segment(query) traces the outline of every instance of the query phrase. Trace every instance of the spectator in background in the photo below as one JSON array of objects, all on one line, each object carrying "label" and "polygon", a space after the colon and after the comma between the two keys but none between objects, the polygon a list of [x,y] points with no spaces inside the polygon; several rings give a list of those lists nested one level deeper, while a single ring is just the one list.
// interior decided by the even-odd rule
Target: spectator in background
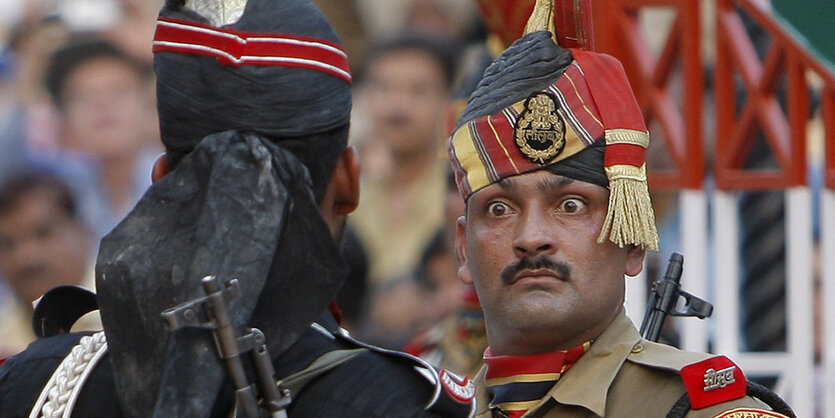
[{"label": "spectator in background", "polygon": [[29,152],[45,153],[54,152],[58,146],[56,141],[59,122],[59,117],[43,84],[44,72],[54,51],[66,42],[70,32],[57,17],[48,17],[29,25],[19,25],[13,32],[6,51],[9,67],[8,73],[4,74],[3,85],[2,110],[0,118],[0,140],[2,144],[4,164],[0,169],[0,174],[5,171],[15,169],[15,165]]},{"label": "spectator in background", "polygon": [[374,311],[397,313],[408,316],[415,315],[403,302],[416,303],[415,295],[419,293],[413,282],[401,286],[392,286],[395,280],[409,276],[417,267],[423,250],[443,223],[444,178],[446,162],[442,159],[443,141],[443,120],[449,97],[449,88],[453,73],[452,52],[441,43],[430,38],[409,36],[397,38],[381,45],[372,52],[366,65],[367,77],[362,86],[370,130],[358,145],[363,161],[372,160],[369,150],[376,150],[375,170],[363,173],[360,206],[350,219],[368,253],[370,262],[370,321],[363,328],[378,331],[388,329],[384,336],[417,332],[412,327],[413,318],[404,318],[403,324],[390,314],[379,314]]},{"label": "spectator in background", "polygon": [[475,11],[474,0],[354,0],[369,39],[373,42],[391,38],[399,33],[407,32],[424,34],[442,38],[449,41],[460,42],[471,32],[477,21]]},{"label": "spectator in background", "polygon": [[149,146],[151,136],[158,132],[156,123],[149,124],[153,110],[149,87],[150,68],[140,63],[108,42],[100,40],[87,40],[72,43],[56,52],[46,75],[46,85],[62,117],[60,144],[67,152],[81,155],[89,159],[97,173],[105,211],[101,219],[99,234],[106,233],[124,216],[150,184],[149,170],[160,150]]},{"label": "spectator in background", "polygon": [[121,15],[118,23],[107,29],[102,33],[103,37],[116,45],[129,55],[145,63],[151,63],[153,59],[152,49],[148,47],[153,40],[158,12],[164,0],[114,0],[120,5]]},{"label": "spectator in background", "polygon": [[392,347],[405,350],[424,359],[434,366],[466,375],[471,369],[477,371],[486,342],[484,335],[483,317],[472,287],[462,284],[457,277],[458,264],[455,252],[455,231],[458,218],[464,214],[464,203],[458,192],[454,177],[450,170],[447,175],[444,203],[444,224],[422,250],[418,265],[412,273],[395,281],[376,293],[376,299],[371,306],[364,332],[366,337]]},{"label": "spectator in background", "polygon": [[459,43],[465,42],[471,36],[477,21],[477,15],[475,11],[475,3],[471,0],[466,1],[456,0],[412,0],[406,10],[405,28],[410,32],[436,37],[449,41]]},{"label": "spectator in background", "polygon": [[318,6],[332,24],[346,51],[351,69],[353,74],[360,74],[362,65],[365,61],[365,57],[367,44],[365,30],[360,19],[359,11],[357,5],[357,0],[313,0],[312,2]]},{"label": "spectator in background", "polygon": [[458,262],[455,250],[455,239],[457,219],[465,214],[465,204],[458,191],[454,175],[449,168],[446,175],[445,194],[443,203],[444,215],[444,223],[424,250],[415,275],[417,280],[425,282],[428,291],[427,304],[430,308],[428,315],[430,324],[435,324],[452,312],[463,302],[470,298],[466,295],[472,291],[472,287],[463,284],[457,277]]},{"label": "spectator in background", "polygon": [[76,203],[68,185],[52,175],[44,172],[26,171],[14,174],[0,188],[0,271],[12,291],[12,299],[0,304],[0,357],[12,354],[23,349],[34,337],[31,327],[32,302],[53,287],[64,284],[82,285],[92,289],[94,281],[92,272],[94,247],[92,234],[79,218]]},{"label": "spectator in background", "polygon": [[424,297],[429,327],[413,338],[402,350],[422,358],[437,368],[446,369],[459,374],[474,377],[482,364],[482,355],[487,346],[483,313],[473,287],[460,282],[458,278],[458,261],[455,252],[455,237],[458,218],[465,214],[465,203],[459,194],[453,173],[449,171],[448,175],[445,202],[445,224],[425,252],[417,277],[419,281],[428,281],[434,285]]},{"label": "spectator in background", "polygon": [[382,45],[372,53],[367,66],[368,73],[363,88],[367,98],[367,113],[372,126],[365,143],[374,142],[384,149],[388,160],[387,169],[373,178],[363,177],[363,194],[358,211],[351,217],[361,239],[368,250],[371,263],[371,281],[374,286],[380,286],[415,269],[422,250],[443,222],[444,171],[445,163],[441,157],[444,135],[442,122],[449,95],[449,85],[453,72],[451,52],[438,42],[428,38],[402,37]]}]

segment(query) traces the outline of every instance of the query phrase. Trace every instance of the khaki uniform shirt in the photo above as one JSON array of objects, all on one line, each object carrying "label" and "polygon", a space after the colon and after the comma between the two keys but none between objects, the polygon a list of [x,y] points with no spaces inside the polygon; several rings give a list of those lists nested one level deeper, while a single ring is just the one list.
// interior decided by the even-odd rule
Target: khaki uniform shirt
[{"label": "khaki uniform shirt", "polygon": [[[632,321],[622,312],[590,348],[550,390],[541,403],[527,412],[523,417],[608,417],[612,418],[665,417],[686,390],[678,371],[685,366],[713,357],[709,354],[688,352],[642,339]],[[713,417],[725,411],[746,407],[769,409],[766,405],[750,397],[746,397],[691,411],[685,417]],[[491,417],[488,407],[489,401],[484,382],[486,368],[482,368],[475,380],[478,391],[477,416]]]}]

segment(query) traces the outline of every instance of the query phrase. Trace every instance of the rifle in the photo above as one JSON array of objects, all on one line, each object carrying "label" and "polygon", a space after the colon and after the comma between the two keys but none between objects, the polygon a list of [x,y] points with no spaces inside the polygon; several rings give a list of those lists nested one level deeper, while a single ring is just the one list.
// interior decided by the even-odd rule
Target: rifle
[{"label": "rifle", "polygon": [[[713,307],[710,303],[693,295],[681,290],[680,282],[683,265],[683,255],[674,252],[671,256],[664,277],[653,283],[641,328],[639,333],[647,340],[657,342],[664,322],[667,316],[696,317],[703,319],[710,317],[712,313]],[[797,418],[790,407],[778,396],[765,387],[753,381],[748,381],[746,391],[747,395],[755,397],[769,405],[772,409],[790,417]],[[689,395],[685,394],[675,405],[667,417],[683,417],[690,409]],[[685,305],[682,311],[676,310],[676,305],[680,297],[684,297]]]},{"label": "rifle", "polygon": [[[281,390],[276,383],[272,362],[266,346],[264,334],[256,328],[246,328],[240,335],[233,325],[227,304],[241,295],[237,279],[228,280],[223,287],[215,276],[206,276],[201,280],[206,295],[164,311],[162,315],[170,331],[185,327],[203,328],[212,331],[219,356],[223,362],[235,388],[236,402],[235,400],[236,417],[254,418],[262,416],[266,413],[273,418],[287,417],[285,410],[291,401],[289,390]],[[246,372],[243,355],[249,352],[249,362],[256,375],[256,382],[251,382]]]},{"label": "rifle", "polygon": [[[641,335],[648,340],[656,342],[660,335],[663,324],[667,316],[692,317],[694,316],[703,319],[710,317],[712,313],[713,307],[710,303],[693,295],[681,290],[680,281],[683,268],[683,255],[674,252],[670,257],[665,275],[660,279],[654,282],[651,289],[640,331]],[[685,302],[683,310],[676,310],[676,306],[680,298],[684,298]]]}]

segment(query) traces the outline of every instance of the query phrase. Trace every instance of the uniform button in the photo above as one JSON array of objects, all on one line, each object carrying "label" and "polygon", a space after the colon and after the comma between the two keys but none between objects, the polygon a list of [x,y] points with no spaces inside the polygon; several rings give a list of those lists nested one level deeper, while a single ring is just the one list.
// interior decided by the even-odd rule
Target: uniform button
[{"label": "uniform button", "polygon": [[642,352],[644,348],[642,344],[638,343],[639,344],[634,345],[631,351],[633,353],[638,353]]}]

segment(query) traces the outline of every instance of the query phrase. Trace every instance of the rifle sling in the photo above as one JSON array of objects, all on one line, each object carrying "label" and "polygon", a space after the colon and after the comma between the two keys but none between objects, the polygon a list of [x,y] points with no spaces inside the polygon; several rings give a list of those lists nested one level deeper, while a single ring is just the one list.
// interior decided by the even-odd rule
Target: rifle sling
[{"label": "rifle sling", "polygon": [[310,381],[362,353],[369,350],[365,348],[358,348],[354,349],[341,349],[330,351],[322,355],[312,362],[308,367],[281,380],[277,381],[280,390],[289,390],[292,396],[298,394]]}]

